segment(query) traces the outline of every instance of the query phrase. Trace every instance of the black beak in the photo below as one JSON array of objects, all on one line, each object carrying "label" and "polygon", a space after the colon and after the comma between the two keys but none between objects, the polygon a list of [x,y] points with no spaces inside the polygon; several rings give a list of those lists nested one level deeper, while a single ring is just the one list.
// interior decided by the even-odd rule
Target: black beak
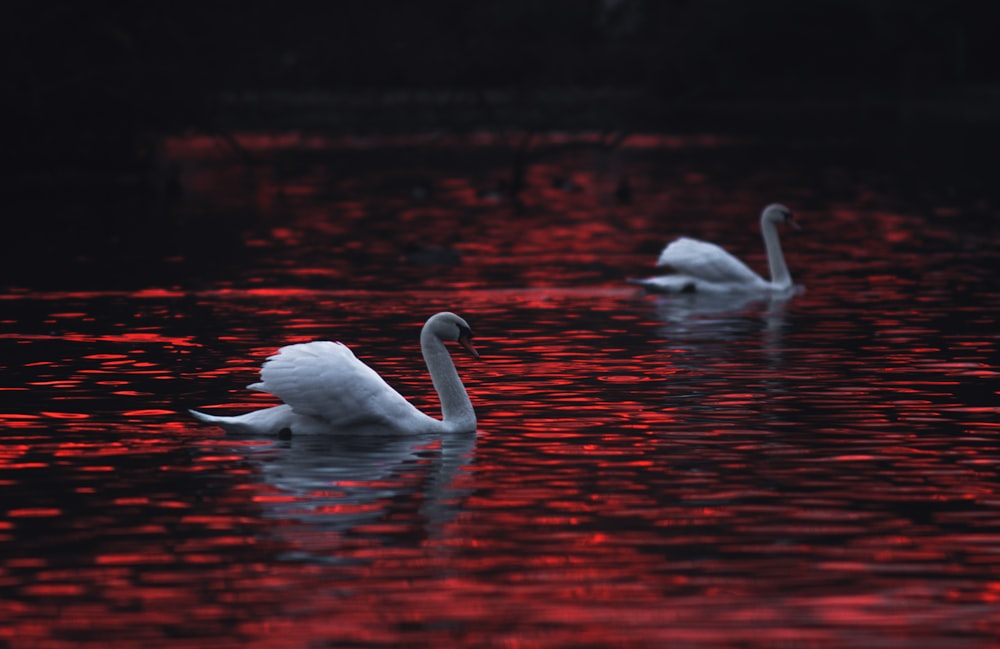
[{"label": "black beak", "polygon": [[479,359],[480,358],[479,354],[472,343],[470,334],[465,333],[463,332],[458,339],[459,344],[475,359]]}]

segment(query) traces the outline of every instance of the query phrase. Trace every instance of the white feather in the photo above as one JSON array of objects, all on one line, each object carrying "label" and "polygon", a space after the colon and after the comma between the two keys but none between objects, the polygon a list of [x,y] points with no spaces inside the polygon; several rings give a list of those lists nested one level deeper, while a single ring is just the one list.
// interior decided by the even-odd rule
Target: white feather
[{"label": "white feather", "polygon": [[261,370],[261,381],[247,387],[275,395],[283,401],[281,405],[235,416],[214,416],[191,410],[192,415],[202,422],[216,424],[231,432],[255,434],[274,434],[286,431],[297,434],[350,432],[369,433],[473,432],[476,428],[475,412],[444,343],[446,339],[460,342],[474,357],[479,358],[469,340],[470,331],[467,322],[452,313],[442,312],[430,317],[421,331],[421,350],[441,402],[443,419],[438,420],[420,411],[389,385],[372,369],[357,358],[349,348],[339,342],[319,341],[284,346],[265,361]]},{"label": "white feather", "polygon": [[699,279],[706,283],[723,284],[746,284],[765,283],[765,280],[738,259],[717,245],[694,239],[682,237],[669,244],[661,253],[657,265],[670,268],[677,274]]},{"label": "white feather", "polygon": [[629,280],[652,291],[674,293],[678,292],[711,293],[763,292],[782,293],[795,291],[781,248],[776,227],[777,223],[788,223],[794,226],[789,209],[779,204],[771,204],[764,209],[759,219],[772,279],[767,280],[752,270],[744,263],[717,245],[699,240],[683,237],[671,242],[661,253],[657,264],[666,274],[643,279]]},{"label": "white feather", "polygon": [[370,367],[358,359],[347,346],[338,342],[316,341],[283,347],[275,354],[267,359],[261,370],[261,381],[247,387],[277,396],[297,414],[317,418],[333,427],[348,427],[364,423],[389,424],[414,419],[420,422],[428,418],[391,387]]}]

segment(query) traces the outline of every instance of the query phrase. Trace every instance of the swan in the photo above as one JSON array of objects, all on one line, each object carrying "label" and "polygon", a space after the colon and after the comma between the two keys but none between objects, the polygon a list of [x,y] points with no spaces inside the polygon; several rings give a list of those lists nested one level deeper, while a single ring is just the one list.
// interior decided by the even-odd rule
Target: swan
[{"label": "swan", "polygon": [[794,288],[779,241],[777,224],[784,223],[795,229],[800,229],[793,219],[791,210],[783,205],[775,203],[765,207],[761,214],[760,221],[771,277],[770,282],[747,267],[744,263],[715,244],[684,237],[679,238],[664,248],[657,263],[657,269],[668,271],[663,275],[630,281],[651,291],[672,293],[789,292]]},{"label": "swan", "polygon": [[349,432],[426,433],[459,433],[475,431],[477,423],[474,409],[444,342],[456,341],[475,358],[480,358],[471,341],[471,329],[464,319],[450,312],[441,312],[430,317],[423,326],[420,337],[422,354],[441,403],[442,419],[436,419],[420,411],[389,385],[372,369],[357,358],[347,346],[339,342],[319,341],[284,346],[266,360],[261,369],[261,381],[247,388],[272,394],[280,398],[283,404],[235,416],[213,416],[194,410],[188,411],[199,421],[218,425],[229,432],[245,434],[304,434]]}]

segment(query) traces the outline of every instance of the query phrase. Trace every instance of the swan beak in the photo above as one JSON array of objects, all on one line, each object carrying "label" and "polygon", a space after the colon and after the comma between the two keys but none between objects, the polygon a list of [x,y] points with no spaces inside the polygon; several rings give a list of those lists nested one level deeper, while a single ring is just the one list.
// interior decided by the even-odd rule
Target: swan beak
[{"label": "swan beak", "polygon": [[479,354],[475,348],[472,343],[469,335],[463,333],[459,336],[458,341],[459,343],[473,358],[478,360],[480,358]]},{"label": "swan beak", "polygon": [[791,216],[789,216],[786,222],[791,229],[795,231],[801,231],[802,229],[801,225]]}]

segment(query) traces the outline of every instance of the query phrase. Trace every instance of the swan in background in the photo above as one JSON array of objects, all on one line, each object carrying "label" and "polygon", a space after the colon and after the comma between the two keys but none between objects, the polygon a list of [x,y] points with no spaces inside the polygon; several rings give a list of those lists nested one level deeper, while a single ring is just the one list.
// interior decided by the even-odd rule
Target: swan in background
[{"label": "swan in background", "polygon": [[475,431],[477,422],[473,407],[444,342],[456,341],[475,358],[479,357],[471,342],[471,330],[465,320],[450,312],[441,312],[430,317],[422,328],[420,337],[422,353],[441,403],[442,419],[438,420],[421,412],[390,386],[373,370],[357,358],[348,347],[339,342],[317,341],[286,346],[267,359],[261,370],[261,381],[247,387],[278,396],[284,404],[236,416],[214,416],[191,410],[191,414],[200,421],[219,425],[229,432],[245,434],[305,434],[343,432],[422,433],[458,433]]},{"label": "swan in background", "polygon": [[663,250],[657,263],[657,268],[668,273],[645,279],[629,280],[653,292],[680,293],[786,292],[793,290],[792,279],[787,267],[778,237],[777,225],[782,222],[798,230],[790,209],[780,204],[771,204],[764,208],[760,221],[771,277],[770,282],[747,267],[744,263],[715,244],[683,237],[672,242]]}]

